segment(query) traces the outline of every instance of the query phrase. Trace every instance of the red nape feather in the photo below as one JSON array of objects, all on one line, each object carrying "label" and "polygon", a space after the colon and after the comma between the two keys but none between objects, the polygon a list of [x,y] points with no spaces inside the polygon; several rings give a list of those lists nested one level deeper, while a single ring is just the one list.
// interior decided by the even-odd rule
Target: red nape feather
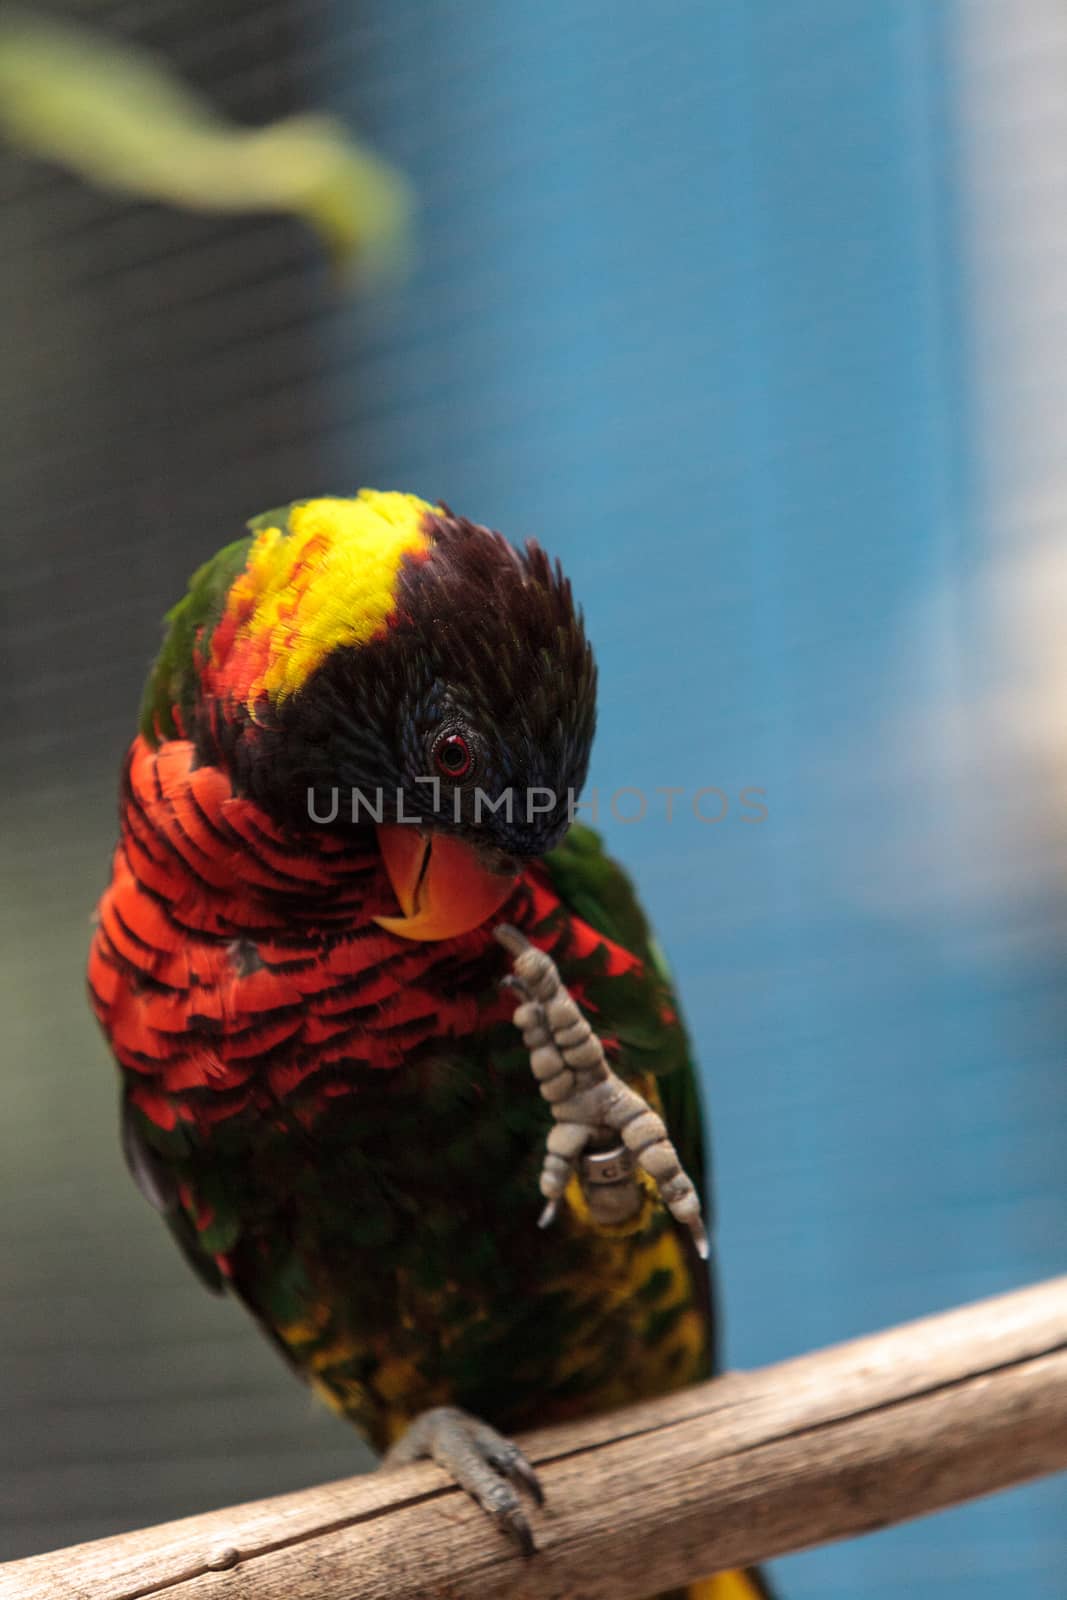
[{"label": "red nape feather", "polygon": [[[288,836],[258,807],[237,795],[220,769],[196,765],[191,744],[174,739],[155,751],[138,738],[128,758],[120,843],[94,935],[88,970],[94,1007],[121,1066],[130,1074],[132,1102],[160,1128],[219,1122],[251,1106],[276,1113],[278,1100],[292,1098],[301,1116],[306,1103],[358,1090],[362,1071],[397,1068],[428,1040],[471,1037],[509,1019],[514,1003],[497,989],[507,964],[488,924],[457,938],[423,943],[393,936],[372,920],[394,903],[372,828],[358,845],[328,835]],[[565,911],[543,868],[532,865],[499,915],[522,926],[536,944],[579,961],[594,956],[600,973],[618,975],[640,965],[634,957]]]}]

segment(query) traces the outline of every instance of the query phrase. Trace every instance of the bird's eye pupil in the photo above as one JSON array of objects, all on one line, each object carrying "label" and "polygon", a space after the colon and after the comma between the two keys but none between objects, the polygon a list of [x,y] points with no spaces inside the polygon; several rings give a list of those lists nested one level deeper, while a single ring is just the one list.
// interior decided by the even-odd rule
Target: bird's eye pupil
[{"label": "bird's eye pupil", "polygon": [[461,734],[451,733],[438,740],[434,752],[435,763],[439,771],[449,778],[458,779],[465,777],[470,771],[472,764],[471,750],[467,741]]}]

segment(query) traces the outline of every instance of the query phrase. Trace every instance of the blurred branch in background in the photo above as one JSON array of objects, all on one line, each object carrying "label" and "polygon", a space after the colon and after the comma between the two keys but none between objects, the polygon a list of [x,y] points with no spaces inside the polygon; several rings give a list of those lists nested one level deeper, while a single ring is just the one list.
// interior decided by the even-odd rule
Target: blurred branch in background
[{"label": "blurred branch in background", "polygon": [[139,47],[107,41],[89,30],[10,12],[0,23],[0,131],[24,151],[58,162],[101,187],[190,210],[222,212],[283,212],[301,218],[320,235],[336,266],[347,274],[357,260],[362,276],[375,279],[402,269],[409,244],[413,198],[407,179],[360,143],[337,120],[322,114],[293,115],[261,128],[241,128],[227,121],[174,76],[163,63]]},{"label": "blurred branch in background", "polygon": [[1067,1276],[751,1373],[735,1373],[614,1414],[545,1430],[525,1443],[546,1487],[547,1509],[537,1524],[539,1555],[524,1562],[476,1507],[429,1465],[374,1474],[9,1564],[0,1570],[2,1600],[129,1600],[164,1593],[176,1600],[258,1594],[265,1600],[419,1600],[446,1593],[450,1600],[544,1600],[567,1593],[593,1600],[635,1600],[655,1584],[670,1588],[710,1573],[892,1524],[1067,1467]]}]

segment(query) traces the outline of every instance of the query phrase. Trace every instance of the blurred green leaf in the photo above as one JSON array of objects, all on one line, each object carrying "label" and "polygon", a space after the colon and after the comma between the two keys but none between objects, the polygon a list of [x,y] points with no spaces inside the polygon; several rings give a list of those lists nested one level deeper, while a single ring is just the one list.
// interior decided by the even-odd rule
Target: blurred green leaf
[{"label": "blurred green leaf", "polygon": [[60,163],[101,187],[192,210],[227,212],[284,212],[302,218],[319,234],[335,263],[346,270],[358,259],[362,272],[377,276],[403,267],[414,199],[406,178],[357,141],[338,120],[319,114],[292,116],[260,128],[243,128],[229,122],[179,80],[160,61],[139,47],[108,41],[80,27],[9,12],[0,23],[0,129],[19,148]]}]

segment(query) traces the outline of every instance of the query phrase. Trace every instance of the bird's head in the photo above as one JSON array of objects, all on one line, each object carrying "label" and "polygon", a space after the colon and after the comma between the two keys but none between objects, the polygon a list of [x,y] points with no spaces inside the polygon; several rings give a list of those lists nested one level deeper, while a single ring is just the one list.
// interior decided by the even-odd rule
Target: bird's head
[{"label": "bird's head", "polygon": [[548,852],[566,832],[573,801],[584,782],[595,724],[595,665],[568,582],[533,541],[519,552],[498,534],[412,496],[364,490],[354,499],[315,499],[254,519],[251,536],[222,551],[193,577],[188,596],[169,614],[169,634],[146,689],[141,731],[150,739],[191,736],[203,757],[226,767],[238,789],[289,829],[346,831],[374,823],[404,916],[382,920],[395,931],[417,938],[442,938],[480,924],[506,898],[521,862]]}]

